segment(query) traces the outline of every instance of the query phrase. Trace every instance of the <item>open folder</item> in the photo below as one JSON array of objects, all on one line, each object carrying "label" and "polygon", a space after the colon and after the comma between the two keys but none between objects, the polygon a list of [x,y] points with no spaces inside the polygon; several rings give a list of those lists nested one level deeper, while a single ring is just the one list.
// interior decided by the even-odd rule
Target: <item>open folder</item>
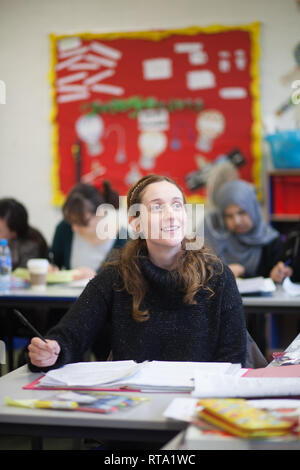
[{"label": "open folder", "polygon": [[193,390],[196,373],[202,371],[207,371],[218,374],[233,374],[241,368],[240,364],[223,363],[183,362],[156,361],[137,363],[134,361],[101,361],[97,362],[84,362],[69,364],[55,370],[51,370],[34,382],[24,387],[27,389],[68,389],[111,390],[118,390],[127,389],[141,391],[170,391],[189,392]]}]

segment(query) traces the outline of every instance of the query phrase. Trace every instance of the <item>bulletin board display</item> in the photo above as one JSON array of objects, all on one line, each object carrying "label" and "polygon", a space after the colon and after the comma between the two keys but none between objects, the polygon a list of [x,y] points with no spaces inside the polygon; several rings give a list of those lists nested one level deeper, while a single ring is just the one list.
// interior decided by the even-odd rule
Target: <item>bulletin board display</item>
[{"label": "bulletin board display", "polygon": [[211,168],[236,150],[242,154],[243,162],[239,169],[241,177],[260,187],[261,137],[259,95],[259,25],[195,27],[172,30],[95,34],[51,35],[51,69],[50,78],[53,108],[51,116],[53,167],[52,172],[53,204],[60,207],[71,188],[80,181],[89,183],[100,187],[104,179],[109,180],[120,195],[125,195],[131,185],[142,176],[151,173],[164,174],[174,179],[183,189],[188,199],[202,201],[205,197],[205,179]]}]

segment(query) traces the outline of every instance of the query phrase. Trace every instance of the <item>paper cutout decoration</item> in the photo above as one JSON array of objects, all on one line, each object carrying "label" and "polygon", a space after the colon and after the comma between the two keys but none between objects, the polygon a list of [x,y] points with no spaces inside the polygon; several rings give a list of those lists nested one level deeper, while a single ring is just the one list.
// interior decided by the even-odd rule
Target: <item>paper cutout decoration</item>
[{"label": "paper cutout decoration", "polygon": [[121,196],[126,194],[130,185],[140,177],[150,172],[168,175],[176,180],[184,189],[187,199],[201,201],[205,196],[205,183],[194,188],[188,186],[187,175],[199,170],[198,161],[206,161],[209,166],[236,150],[245,158],[239,172],[242,178],[260,185],[261,136],[259,107],[258,64],[259,47],[258,43],[259,25],[255,24],[227,27],[222,26],[196,27],[174,30],[97,34],[51,35],[51,47],[52,57],[50,78],[53,92],[52,132],[52,148],[54,159],[52,175],[54,204],[60,206],[73,185],[80,181],[85,181],[100,187],[103,179],[109,179]]}]

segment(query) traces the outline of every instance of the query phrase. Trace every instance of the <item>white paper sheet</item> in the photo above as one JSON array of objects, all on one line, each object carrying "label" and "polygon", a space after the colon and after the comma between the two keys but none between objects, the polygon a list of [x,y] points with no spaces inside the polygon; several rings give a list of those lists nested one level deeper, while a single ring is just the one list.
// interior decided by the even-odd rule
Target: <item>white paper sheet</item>
[{"label": "white paper sheet", "polygon": [[195,388],[192,394],[193,397],[204,398],[208,398],[212,397],[216,398],[255,397],[273,397],[300,395],[300,378],[268,378],[240,377],[237,375],[231,376],[224,374],[210,374],[196,373],[195,380]]},{"label": "white paper sheet", "polygon": [[292,296],[299,296],[300,294],[300,284],[294,283],[289,279],[291,278],[285,278],[285,279],[283,282],[282,286],[285,292]]},{"label": "white paper sheet", "polygon": [[144,363],[138,364],[133,361],[106,361],[102,362],[83,362],[68,364],[58,369],[49,371],[40,381],[40,385],[47,385],[52,386],[56,385],[67,386],[91,386],[111,383],[129,376],[135,373]]},{"label": "white paper sheet", "polygon": [[241,368],[240,364],[223,363],[159,361],[144,362],[139,364],[133,361],[100,361],[98,362],[84,362],[69,364],[57,369],[49,371],[40,381],[40,385],[73,387],[78,386],[86,387],[99,385],[106,386],[117,386],[141,389],[145,391],[171,390],[190,391],[194,389],[195,379],[196,373],[203,373],[208,372],[218,374],[237,374]]},{"label": "white paper sheet", "polygon": [[276,287],[272,279],[268,278],[258,277],[253,277],[255,278],[241,279],[239,278],[236,280],[237,284],[240,294],[248,294],[257,292],[268,293],[274,292],[276,289]]},{"label": "white paper sheet", "polygon": [[183,421],[190,422],[196,411],[198,399],[189,397],[187,398],[177,398],[173,399],[166,409],[163,414],[164,417]]}]

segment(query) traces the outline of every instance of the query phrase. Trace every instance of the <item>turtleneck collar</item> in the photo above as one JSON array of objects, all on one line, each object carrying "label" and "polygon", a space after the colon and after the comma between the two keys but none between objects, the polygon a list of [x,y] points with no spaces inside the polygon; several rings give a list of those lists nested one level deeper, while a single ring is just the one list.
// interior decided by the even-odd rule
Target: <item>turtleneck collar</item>
[{"label": "turtleneck collar", "polygon": [[165,289],[169,290],[170,288],[172,291],[176,290],[178,291],[180,287],[180,283],[177,272],[174,270],[171,271],[160,267],[156,265],[150,260],[147,248],[143,248],[140,259],[140,264],[142,272],[146,279],[153,287]]}]

